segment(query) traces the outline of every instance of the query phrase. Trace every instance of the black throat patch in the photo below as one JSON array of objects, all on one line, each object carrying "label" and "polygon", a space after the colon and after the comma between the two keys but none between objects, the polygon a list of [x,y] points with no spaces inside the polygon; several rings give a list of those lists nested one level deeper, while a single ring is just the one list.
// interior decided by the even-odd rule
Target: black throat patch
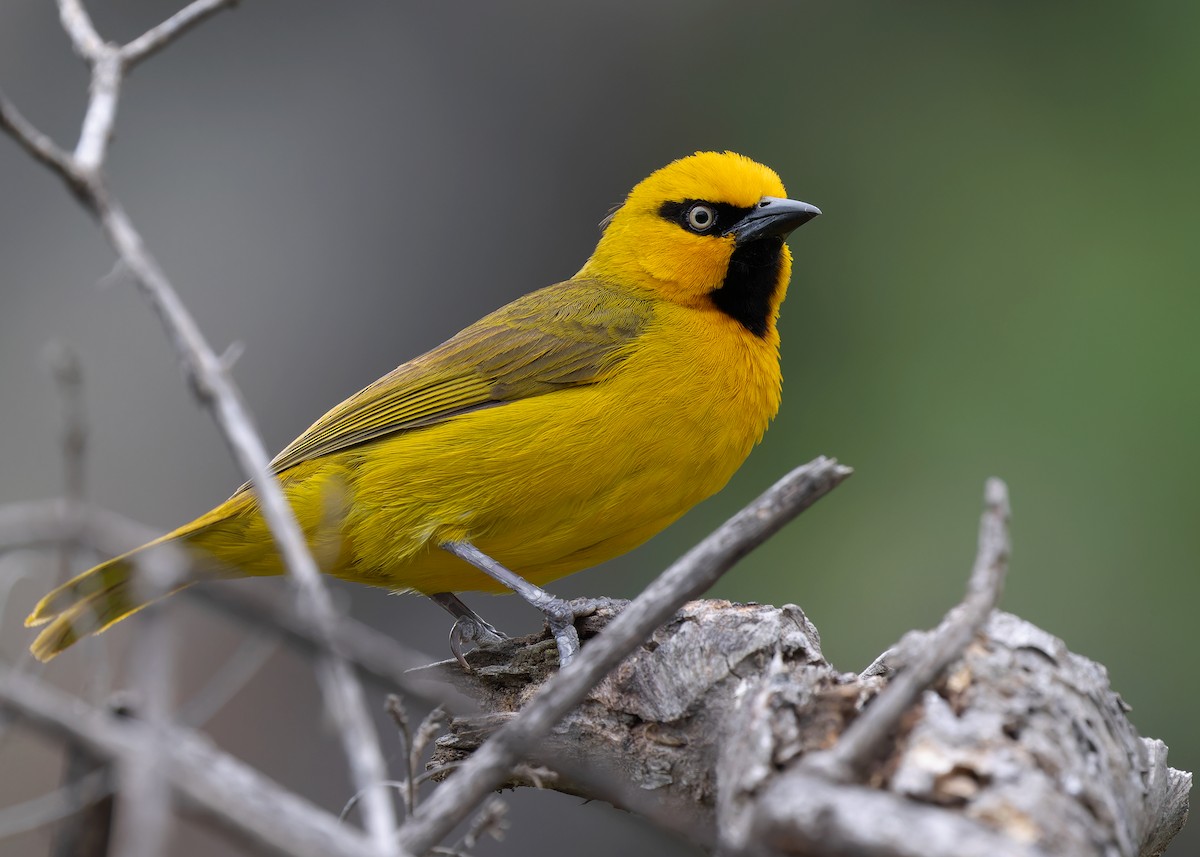
[{"label": "black throat patch", "polygon": [[732,254],[726,276],[721,286],[708,293],[710,298],[720,310],[740,323],[755,336],[762,338],[768,332],[772,309],[772,300],[779,286],[779,277],[782,258],[783,238],[768,236],[737,247]]}]

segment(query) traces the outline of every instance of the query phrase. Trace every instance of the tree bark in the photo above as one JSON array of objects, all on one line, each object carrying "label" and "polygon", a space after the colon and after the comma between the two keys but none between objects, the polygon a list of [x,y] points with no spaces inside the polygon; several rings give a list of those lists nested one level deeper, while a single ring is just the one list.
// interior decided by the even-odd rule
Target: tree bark
[{"label": "tree bark", "polygon": [[[1068,651],[1062,641],[1012,615],[995,611],[959,657],[919,695],[854,782],[843,781],[808,763],[835,746],[843,732],[934,641],[938,632],[913,632],[860,675],[838,672],[822,657],[818,632],[799,608],[692,601],[592,691],[583,705],[565,718],[507,785],[545,787],[609,802],[663,824],[705,847],[734,855],[950,855],[1099,857],[1160,854],[1185,822],[1192,775],[1167,767],[1165,744],[1139,737],[1102,666]],[[448,681],[479,702],[480,714],[454,719],[430,766],[461,761],[519,709],[554,671],[554,642],[525,638],[468,656],[474,672],[464,672],[453,660],[418,671]],[[581,622],[581,636],[595,635],[620,608],[614,605]]]}]

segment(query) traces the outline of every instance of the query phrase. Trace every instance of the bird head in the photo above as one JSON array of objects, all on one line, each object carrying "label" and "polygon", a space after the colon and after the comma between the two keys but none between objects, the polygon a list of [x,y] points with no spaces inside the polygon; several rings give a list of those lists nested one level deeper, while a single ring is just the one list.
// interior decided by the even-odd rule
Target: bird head
[{"label": "bird head", "polygon": [[715,307],[741,323],[750,332],[761,337],[772,329],[787,287],[792,259],[783,240],[792,230],[821,213],[815,206],[788,199],[782,182],[773,170],[737,153],[700,152],[667,164],[635,186],[621,206],[607,219],[599,245],[578,276],[608,279],[653,290],[661,297],[683,305]]}]

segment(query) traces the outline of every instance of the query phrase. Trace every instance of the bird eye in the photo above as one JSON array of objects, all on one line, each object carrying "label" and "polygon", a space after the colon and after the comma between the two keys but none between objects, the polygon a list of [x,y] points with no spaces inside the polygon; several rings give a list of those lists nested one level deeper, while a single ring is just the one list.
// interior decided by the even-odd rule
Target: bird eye
[{"label": "bird eye", "polygon": [[707,232],[713,225],[716,218],[715,212],[712,207],[703,203],[696,203],[689,208],[686,215],[686,222],[689,228],[698,233]]}]

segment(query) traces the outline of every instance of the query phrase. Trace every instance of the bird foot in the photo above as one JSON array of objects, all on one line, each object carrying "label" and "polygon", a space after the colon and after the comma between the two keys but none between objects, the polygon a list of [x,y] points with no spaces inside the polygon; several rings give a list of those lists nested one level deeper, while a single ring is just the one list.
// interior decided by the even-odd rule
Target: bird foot
[{"label": "bird foot", "polygon": [[569,600],[553,597],[551,601],[540,605],[558,648],[560,660],[560,668],[565,667],[580,649],[580,638],[574,622],[578,619],[590,616],[603,609],[609,609],[619,613],[629,602],[625,600],[606,597],[582,597]]},{"label": "bird foot", "polygon": [[477,616],[463,616],[457,619],[451,629],[449,636],[449,645],[452,653],[461,666],[468,672],[472,670],[465,657],[467,652],[477,647],[494,645],[506,640],[507,636]]}]

